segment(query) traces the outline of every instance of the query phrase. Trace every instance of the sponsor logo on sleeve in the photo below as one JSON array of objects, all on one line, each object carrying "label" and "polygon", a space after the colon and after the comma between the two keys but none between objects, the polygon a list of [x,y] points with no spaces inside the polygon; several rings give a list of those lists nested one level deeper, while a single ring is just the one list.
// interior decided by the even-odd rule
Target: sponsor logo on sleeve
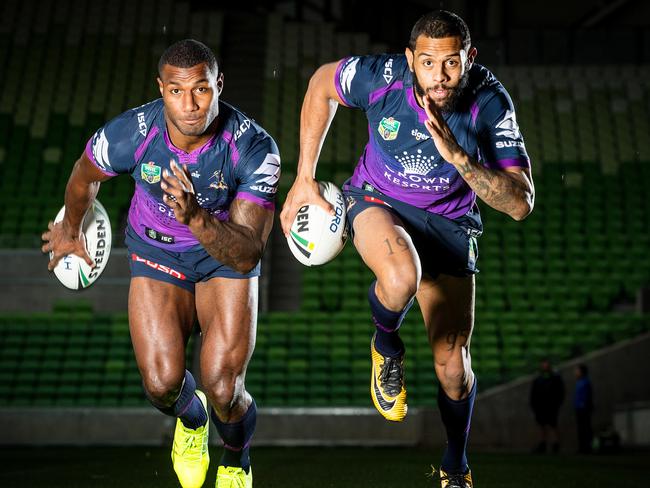
[{"label": "sponsor logo on sleeve", "polygon": [[524,147],[524,142],[522,141],[498,141],[495,143],[495,147],[499,149],[507,148],[512,147]]},{"label": "sponsor logo on sleeve", "polygon": [[251,189],[262,193],[273,194],[277,192],[277,186],[280,176],[280,159],[278,155],[272,153],[268,153],[260,166],[254,173],[256,175],[261,175],[261,178],[257,179],[254,185],[250,186]]},{"label": "sponsor logo on sleeve", "polygon": [[150,161],[150,162],[141,165],[141,179],[146,182],[150,184],[154,184],[160,181],[161,177],[161,167],[157,165]]},{"label": "sponsor logo on sleeve", "polygon": [[145,116],[144,112],[139,112],[138,114],[137,112],[138,129],[139,133],[144,137],[146,137],[147,131],[147,125],[145,121]]},{"label": "sponsor logo on sleeve", "polygon": [[238,129],[236,131],[234,137],[234,141],[236,141],[250,128],[251,124],[250,120],[249,119],[245,119],[240,125]]},{"label": "sponsor logo on sleeve", "polygon": [[343,68],[340,73],[340,77],[339,81],[344,94],[349,94],[351,89],[351,84],[353,79],[356,74],[356,67],[359,61],[360,57],[354,57],[347,60]]},{"label": "sponsor logo on sleeve", "polygon": [[514,111],[507,110],[505,115],[503,119],[494,127],[499,130],[495,135],[506,137],[512,139],[520,139],[521,136]]},{"label": "sponsor logo on sleeve", "polygon": [[387,141],[394,140],[397,138],[398,133],[401,123],[397,120],[392,117],[387,118],[383,117],[378,126],[378,131],[382,138]]},{"label": "sponsor logo on sleeve", "polygon": [[390,84],[393,78],[393,73],[392,69],[393,63],[393,59],[391,58],[385,63],[384,68],[383,77],[386,83],[386,84]]},{"label": "sponsor logo on sleeve", "polygon": [[110,165],[108,153],[109,143],[106,137],[104,129],[100,129],[96,134],[93,140],[92,145],[92,151],[95,161],[100,167],[102,169],[106,171],[111,171],[112,169]]}]

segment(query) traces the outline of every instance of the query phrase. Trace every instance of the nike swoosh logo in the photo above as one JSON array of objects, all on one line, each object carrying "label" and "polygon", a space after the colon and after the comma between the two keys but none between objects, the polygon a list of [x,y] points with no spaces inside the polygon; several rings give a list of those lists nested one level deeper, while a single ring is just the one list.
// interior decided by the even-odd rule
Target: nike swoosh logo
[{"label": "nike swoosh logo", "polygon": [[376,398],[382,410],[387,411],[391,410],[395,404],[396,400],[389,402],[384,398],[377,384],[376,376],[374,366],[373,367],[373,387]]}]

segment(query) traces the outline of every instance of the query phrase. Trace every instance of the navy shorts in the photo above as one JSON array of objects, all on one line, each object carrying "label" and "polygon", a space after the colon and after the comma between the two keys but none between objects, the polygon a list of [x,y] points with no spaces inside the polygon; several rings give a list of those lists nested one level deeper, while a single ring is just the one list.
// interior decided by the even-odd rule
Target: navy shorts
[{"label": "navy shorts", "polygon": [[153,245],[143,240],[131,227],[127,225],[125,243],[128,249],[128,255],[131,277],[142,276],[173,284],[194,293],[195,283],[207,281],[212,278],[219,277],[242,279],[259,276],[260,272],[260,262],[250,273],[242,274],[216,260],[201,247],[191,250],[179,252],[169,251]]},{"label": "navy shorts", "polygon": [[421,262],[423,272],[435,279],[440,273],[464,278],[478,272],[476,265],[478,257],[478,247],[477,238],[481,235],[483,227],[477,206],[465,215],[456,219],[450,219],[419,208],[387,196],[365,183],[363,189],[352,186],[347,182],[343,187],[343,193],[346,199],[348,231],[353,238],[353,222],[357,215],[368,207],[383,207],[402,221],[415,246]]}]

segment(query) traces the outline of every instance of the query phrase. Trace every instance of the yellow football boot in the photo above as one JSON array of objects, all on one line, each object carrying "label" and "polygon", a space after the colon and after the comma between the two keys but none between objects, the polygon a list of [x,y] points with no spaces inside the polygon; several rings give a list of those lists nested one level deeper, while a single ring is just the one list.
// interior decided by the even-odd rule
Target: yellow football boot
[{"label": "yellow football boot", "polygon": [[[208,438],[209,434],[209,414],[208,419],[204,425],[196,429],[190,429],[184,426],[180,418],[177,419],[171,456],[174,469],[183,488],[199,488],[203,486],[208,468],[209,464]],[[196,390],[197,395],[201,401],[207,413],[207,399],[203,392]]]},{"label": "yellow football boot", "polygon": [[372,368],[370,389],[373,402],[377,410],[388,420],[398,422],[402,421],[405,417],[407,413],[406,392],[404,384],[404,377],[403,356],[393,358],[384,356],[379,353],[375,347],[375,336],[372,337],[371,348]]},{"label": "yellow football boot", "polygon": [[473,483],[471,473],[468,469],[468,472],[464,474],[460,473],[456,474],[449,474],[445,473],[441,468],[439,472],[441,483],[441,488],[473,488]]},{"label": "yellow football boot", "polygon": [[252,488],[253,483],[252,466],[247,474],[241,467],[219,466],[216,481],[216,488]]}]

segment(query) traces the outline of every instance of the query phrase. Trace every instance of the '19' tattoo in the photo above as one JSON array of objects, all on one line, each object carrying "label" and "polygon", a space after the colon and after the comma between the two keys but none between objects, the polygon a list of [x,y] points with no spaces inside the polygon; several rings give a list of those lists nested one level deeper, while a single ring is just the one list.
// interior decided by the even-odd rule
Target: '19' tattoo
[{"label": "'19' tattoo", "polygon": [[[402,237],[400,236],[395,239],[396,244],[400,247],[402,247],[404,251],[408,250],[408,244],[406,240]],[[388,238],[384,240],[388,248],[388,254],[389,256],[394,254],[395,253],[389,239]]]}]

